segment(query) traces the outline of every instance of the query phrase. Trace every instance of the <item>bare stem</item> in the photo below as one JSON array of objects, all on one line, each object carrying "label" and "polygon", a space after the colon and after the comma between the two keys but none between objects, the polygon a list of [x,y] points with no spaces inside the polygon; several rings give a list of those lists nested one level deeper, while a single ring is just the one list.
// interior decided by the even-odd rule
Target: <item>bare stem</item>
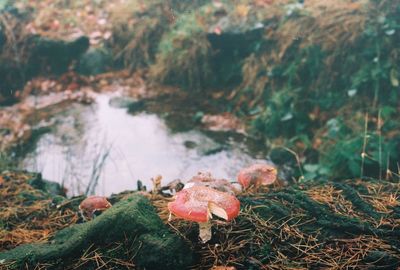
[{"label": "bare stem", "polygon": [[381,128],[382,124],[381,117],[381,110],[379,110],[378,114],[378,118],[377,131],[379,138],[379,180],[382,180],[382,139]]},{"label": "bare stem", "polygon": [[360,177],[362,178],[364,174],[364,166],[366,154],[367,139],[368,123],[368,114],[367,112],[365,116],[364,133],[364,137],[362,151],[361,156],[362,160],[361,165],[361,170]]},{"label": "bare stem", "polygon": [[202,242],[203,243],[204,243],[208,242],[211,238],[212,234],[211,229],[211,224],[208,220],[208,222],[199,223],[199,236]]},{"label": "bare stem", "polygon": [[295,156],[298,168],[299,168],[299,171],[301,175],[299,180],[304,180],[304,174],[302,168],[301,161],[299,155],[294,151],[286,147],[282,147],[282,148],[290,153]]}]

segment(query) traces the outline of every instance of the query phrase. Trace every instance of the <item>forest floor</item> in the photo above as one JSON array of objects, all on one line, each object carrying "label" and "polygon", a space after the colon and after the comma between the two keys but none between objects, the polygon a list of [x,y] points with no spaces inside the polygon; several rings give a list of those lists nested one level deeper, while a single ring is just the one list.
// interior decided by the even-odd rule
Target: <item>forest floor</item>
[{"label": "forest floor", "polygon": [[[299,269],[320,268],[339,269],[345,268],[367,269],[371,268],[394,269],[400,266],[400,246],[397,240],[400,234],[400,202],[399,197],[400,185],[368,179],[354,179],[332,183],[314,183],[310,185],[296,185],[289,188],[276,187],[240,194],[241,212],[233,222],[224,222],[220,220],[213,220],[213,233],[211,242],[202,245],[198,238],[198,229],[197,224],[175,218],[169,220],[168,202],[173,201],[171,197],[149,192],[136,195],[147,197],[155,207],[157,213],[168,229],[182,239],[190,248],[178,251],[174,256],[189,256],[193,252],[193,259],[184,266],[189,269],[208,269],[218,266],[234,267],[238,269]],[[85,196],[69,198],[49,194],[39,175],[30,173],[6,171],[0,175],[1,185],[0,217],[2,221],[0,232],[0,251],[11,250],[13,257],[7,257],[7,253],[0,253],[0,261],[7,262],[11,270],[12,258],[19,260],[15,266],[26,264],[35,269],[95,269],[104,268],[133,269],[137,258],[125,256],[132,253],[132,243],[121,238],[108,243],[96,243],[88,238],[82,250],[76,249],[67,257],[63,259],[60,251],[58,259],[49,259],[47,253],[40,253],[34,257],[16,256],[18,249],[12,250],[19,245],[23,250],[26,243],[50,243],[61,233],[63,228],[73,227],[83,222],[77,207]],[[114,206],[126,200],[129,196],[139,192],[134,191],[113,195],[109,199]],[[119,228],[129,234],[130,227]],[[110,249],[119,251],[111,254]],[[107,236],[96,235],[100,239]],[[34,250],[36,246],[31,246],[29,250]],[[178,268],[183,266],[179,264],[174,265]]]}]

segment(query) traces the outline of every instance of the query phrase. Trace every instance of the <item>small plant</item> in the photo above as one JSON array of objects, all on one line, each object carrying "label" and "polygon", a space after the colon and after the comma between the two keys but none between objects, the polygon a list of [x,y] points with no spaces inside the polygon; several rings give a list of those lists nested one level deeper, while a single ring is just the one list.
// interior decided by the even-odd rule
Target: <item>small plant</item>
[{"label": "small plant", "polygon": [[[321,162],[331,170],[333,177],[362,177],[367,176],[382,179],[385,172],[397,172],[397,163],[400,159],[399,155],[395,149],[399,149],[400,143],[400,135],[395,133],[389,137],[387,135],[387,126],[392,126],[394,123],[390,120],[384,121],[380,112],[377,118],[371,117],[366,114],[364,118],[364,123],[363,132],[355,130],[349,127],[342,121],[336,121],[334,132],[332,126],[333,120],[330,119],[331,127],[328,131],[328,136],[324,148],[324,153]],[[357,123],[353,118],[353,125]],[[359,126],[363,127],[360,122]]]}]

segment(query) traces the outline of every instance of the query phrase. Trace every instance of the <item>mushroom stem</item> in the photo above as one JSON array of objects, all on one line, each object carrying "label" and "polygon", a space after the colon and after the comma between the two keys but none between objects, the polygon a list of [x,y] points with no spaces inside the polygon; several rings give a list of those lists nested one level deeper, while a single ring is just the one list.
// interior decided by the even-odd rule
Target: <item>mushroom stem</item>
[{"label": "mushroom stem", "polygon": [[204,243],[208,242],[211,238],[212,234],[211,229],[211,223],[208,221],[206,222],[199,223],[199,236],[202,241],[202,243]]}]

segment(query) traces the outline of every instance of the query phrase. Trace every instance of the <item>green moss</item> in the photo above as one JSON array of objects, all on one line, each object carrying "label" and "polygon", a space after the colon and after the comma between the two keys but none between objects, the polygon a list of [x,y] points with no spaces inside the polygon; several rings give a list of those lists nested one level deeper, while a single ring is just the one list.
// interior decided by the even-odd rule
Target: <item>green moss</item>
[{"label": "green moss", "polygon": [[26,264],[33,266],[38,263],[49,262],[54,262],[58,260],[70,260],[74,258],[79,258],[92,244],[100,247],[111,243],[130,239],[136,248],[136,256],[134,260],[137,265],[149,269],[180,269],[189,264],[191,260],[191,253],[185,246],[179,238],[168,231],[146,198],[138,195],[134,195],[118,203],[101,215],[90,222],[75,225],[60,231],[48,243],[40,244],[30,244],[21,246],[7,252],[0,253],[0,259],[5,265],[14,261],[14,267],[19,267]]},{"label": "green moss", "polygon": [[374,218],[374,219],[378,219],[382,217],[382,214],[379,213],[375,211],[374,207],[363,200],[360,196],[356,189],[355,189],[349,185],[341,183],[334,183],[334,187],[338,189],[343,191],[343,194],[347,200],[351,201],[351,202],[356,209],[364,213],[368,216],[370,216]]}]

